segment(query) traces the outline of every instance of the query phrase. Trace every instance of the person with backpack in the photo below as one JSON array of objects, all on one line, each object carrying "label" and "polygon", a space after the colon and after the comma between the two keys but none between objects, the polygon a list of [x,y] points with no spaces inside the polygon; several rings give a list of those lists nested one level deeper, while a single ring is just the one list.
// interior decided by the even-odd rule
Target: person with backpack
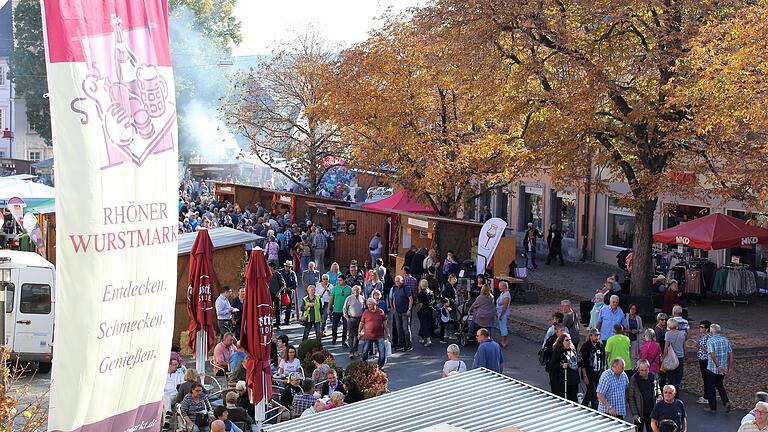
[{"label": "person with backpack", "polygon": [[599,330],[592,328],[589,332],[588,340],[582,346],[580,350],[579,363],[581,379],[586,388],[582,404],[597,410],[598,405],[597,390],[598,382],[602,373],[606,367],[604,346],[601,343]]},{"label": "person with backpack", "polygon": [[550,362],[552,355],[553,347],[559,336],[565,333],[566,331],[565,327],[561,324],[559,324],[554,326],[554,333],[550,336],[547,339],[542,347],[539,351],[539,361],[541,365],[545,367],[545,370],[548,374],[550,371]]}]

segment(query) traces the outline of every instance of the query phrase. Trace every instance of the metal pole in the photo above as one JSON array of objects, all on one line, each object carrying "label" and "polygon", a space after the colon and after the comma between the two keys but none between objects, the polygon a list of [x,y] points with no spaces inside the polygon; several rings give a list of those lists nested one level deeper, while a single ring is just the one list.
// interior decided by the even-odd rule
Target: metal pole
[{"label": "metal pole", "polygon": [[202,375],[204,375],[206,370],[207,350],[208,350],[207,343],[207,331],[203,328],[197,332],[196,351],[196,368],[198,372]]},{"label": "metal pole", "polygon": [[262,398],[257,405],[255,414],[256,416],[256,431],[258,432],[262,431],[264,421],[266,420],[265,411],[265,398],[266,392],[265,381],[267,378],[262,370]]}]

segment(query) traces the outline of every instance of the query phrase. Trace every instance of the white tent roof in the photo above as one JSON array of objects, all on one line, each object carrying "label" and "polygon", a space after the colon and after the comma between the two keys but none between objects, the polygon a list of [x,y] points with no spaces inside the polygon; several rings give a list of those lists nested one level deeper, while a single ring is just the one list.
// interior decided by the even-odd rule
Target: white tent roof
[{"label": "white tent roof", "polygon": [[316,414],[273,425],[264,425],[267,432],[343,431],[358,432],[382,432],[421,431],[431,426],[448,425],[456,430],[475,431],[570,432],[622,432],[635,430],[633,425],[564,399],[515,379],[481,368],[458,374]]},{"label": "white tent roof", "polygon": [[0,181],[0,199],[9,199],[14,197],[18,197],[25,200],[34,199],[54,199],[55,195],[54,188],[43,184],[37,183],[27,180],[8,180],[4,181]]}]

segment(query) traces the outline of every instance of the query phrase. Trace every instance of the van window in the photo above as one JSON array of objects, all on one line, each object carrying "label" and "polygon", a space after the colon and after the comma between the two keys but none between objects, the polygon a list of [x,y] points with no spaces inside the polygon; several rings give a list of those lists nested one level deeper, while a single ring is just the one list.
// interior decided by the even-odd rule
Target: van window
[{"label": "van window", "polygon": [[23,284],[21,288],[20,299],[20,313],[37,314],[49,314],[51,311],[51,290],[49,285],[37,284]]},{"label": "van window", "polygon": [[13,311],[14,301],[14,297],[15,285],[10,282],[0,282],[1,289],[6,291],[6,313],[10,313]]}]

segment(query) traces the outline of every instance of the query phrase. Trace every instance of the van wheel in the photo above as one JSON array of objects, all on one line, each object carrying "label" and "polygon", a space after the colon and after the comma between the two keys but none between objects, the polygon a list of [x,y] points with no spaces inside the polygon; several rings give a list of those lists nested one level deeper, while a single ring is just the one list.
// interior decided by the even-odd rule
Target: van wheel
[{"label": "van wheel", "polygon": [[50,362],[38,362],[38,365],[37,372],[42,373],[48,373],[51,371],[52,363]]}]

